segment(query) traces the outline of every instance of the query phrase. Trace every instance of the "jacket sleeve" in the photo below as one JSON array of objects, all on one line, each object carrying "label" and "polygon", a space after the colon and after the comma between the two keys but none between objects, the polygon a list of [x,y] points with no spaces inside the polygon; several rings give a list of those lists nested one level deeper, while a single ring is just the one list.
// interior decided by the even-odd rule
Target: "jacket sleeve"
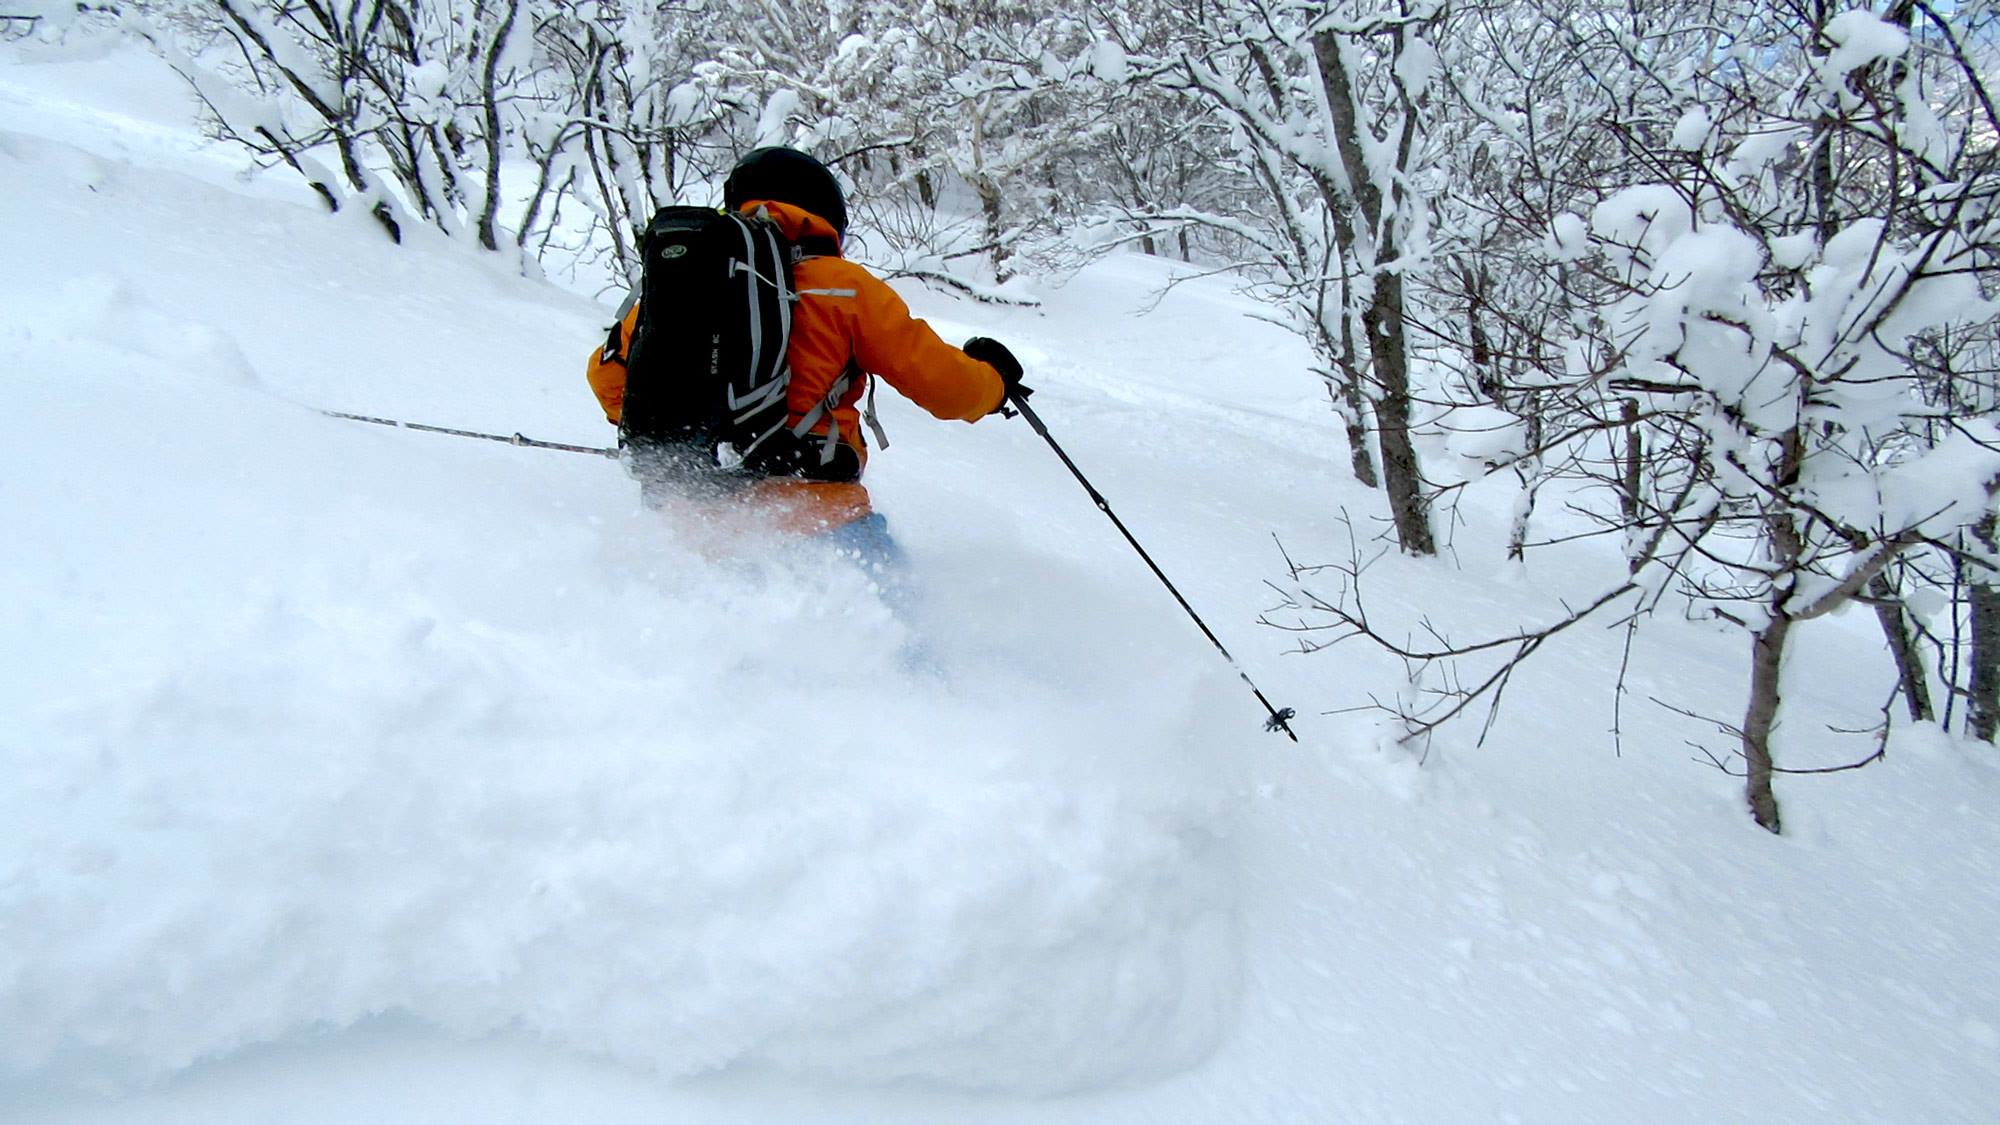
[{"label": "jacket sleeve", "polygon": [[627,371],[626,358],[638,317],[638,303],[632,300],[620,320],[612,326],[604,343],[592,352],[587,369],[588,381],[612,425],[618,424],[621,417]]},{"label": "jacket sleeve", "polygon": [[902,298],[884,282],[858,267],[854,270],[857,305],[853,345],[855,357],[865,371],[881,376],[895,389],[940,419],[975,421],[997,410],[1005,396],[1004,382],[997,370],[943,341],[927,323],[912,316]]}]

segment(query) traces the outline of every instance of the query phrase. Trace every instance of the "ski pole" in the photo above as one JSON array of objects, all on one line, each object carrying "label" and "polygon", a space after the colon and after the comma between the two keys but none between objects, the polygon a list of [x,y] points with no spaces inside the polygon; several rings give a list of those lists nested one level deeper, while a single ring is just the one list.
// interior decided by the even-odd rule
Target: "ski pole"
[{"label": "ski pole", "polygon": [[1299,741],[1288,722],[1297,715],[1293,708],[1275,708],[1209,627],[1205,623],[1125,525],[1102,495],[1084,475],[1050,433],[1033,409],[1028,406],[1025,395],[1011,388],[1007,393],[1010,404],[1051,448],[1086,491],[1097,508],[1105,514],[1215,648],[1239,675],[1268,713],[1264,728],[1270,732],[1283,731],[1295,744]]},{"label": "ski pole", "polygon": [[612,448],[586,446],[530,439],[518,432],[510,436],[431,425],[322,409],[322,414],[328,417],[412,430],[493,441],[513,445],[592,455],[616,459],[618,451]]}]

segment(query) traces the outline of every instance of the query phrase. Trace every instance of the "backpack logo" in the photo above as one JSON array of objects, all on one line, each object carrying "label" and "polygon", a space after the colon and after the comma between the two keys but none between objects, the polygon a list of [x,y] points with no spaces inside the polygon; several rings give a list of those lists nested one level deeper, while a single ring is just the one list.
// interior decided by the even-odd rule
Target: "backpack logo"
[{"label": "backpack logo", "polygon": [[662,260],[673,260],[682,257],[688,253],[688,247],[684,244],[673,244],[665,247],[660,251],[659,256]]}]

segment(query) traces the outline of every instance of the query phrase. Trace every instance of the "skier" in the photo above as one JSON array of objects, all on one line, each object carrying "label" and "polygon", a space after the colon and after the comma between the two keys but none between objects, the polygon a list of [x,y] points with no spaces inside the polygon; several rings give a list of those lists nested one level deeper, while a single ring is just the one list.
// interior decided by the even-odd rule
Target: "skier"
[{"label": "skier", "polygon": [[[1022,367],[1005,346],[981,336],[968,340],[962,349],[946,343],[923,321],[913,317],[897,293],[865,268],[840,257],[848,220],[844,194],[830,170],[804,151],[769,146],[744,155],[724,183],[725,205],[736,212],[768,216],[803,254],[792,274],[796,293],[787,356],[791,372],[786,397],[790,425],[797,425],[819,408],[841,378],[850,377],[847,388],[800,438],[789,438],[796,446],[764,461],[767,474],[730,494],[731,501],[758,510],[783,529],[821,536],[853,550],[880,569],[893,569],[899,560],[882,515],[873,512],[861,477],[869,452],[862,436],[860,403],[870,375],[878,377],[940,419],[973,422],[998,412],[1010,393],[1030,393],[1021,385]],[[593,352],[587,375],[611,423],[618,424],[627,380],[624,356],[614,347]],[[613,332],[613,340],[631,340],[640,312],[635,299]],[[820,456],[830,431],[838,438],[830,460]]]}]

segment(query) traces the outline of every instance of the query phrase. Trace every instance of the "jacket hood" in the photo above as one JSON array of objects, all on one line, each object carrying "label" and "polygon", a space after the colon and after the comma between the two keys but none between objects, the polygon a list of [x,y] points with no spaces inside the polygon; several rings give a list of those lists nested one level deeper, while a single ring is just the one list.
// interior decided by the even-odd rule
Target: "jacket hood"
[{"label": "jacket hood", "polygon": [[826,219],[797,205],[773,200],[752,199],[744,202],[736,209],[745,214],[754,215],[761,209],[775,222],[788,239],[797,242],[806,238],[821,238],[831,241],[838,252],[843,240],[839,231]]}]

